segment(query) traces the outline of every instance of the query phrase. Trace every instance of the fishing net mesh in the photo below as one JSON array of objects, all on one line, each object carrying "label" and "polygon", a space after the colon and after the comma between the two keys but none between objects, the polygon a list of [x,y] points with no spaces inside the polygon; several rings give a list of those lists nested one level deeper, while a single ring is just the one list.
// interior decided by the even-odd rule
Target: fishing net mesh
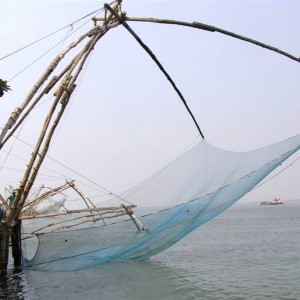
[{"label": "fishing net mesh", "polygon": [[[219,149],[202,140],[190,150],[160,171],[123,194],[121,198],[137,205],[135,212],[139,216],[139,220],[144,226],[146,230],[139,230],[130,216],[125,214],[121,217],[108,219],[104,223],[100,220],[82,228],[65,229],[61,231],[38,234],[38,248],[34,257],[30,260],[24,259],[24,264],[39,270],[56,271],[70,271],[83,269],[114,261],[125,261],[146,259],[164,250],[177,242],[198,227],[216,216],[237,201],[254,187],[273,170],[300,148],[300,136],[296,136],[287,140],[249,152],[232,152]],[[111,199],[114,205],[121,199]]]}]

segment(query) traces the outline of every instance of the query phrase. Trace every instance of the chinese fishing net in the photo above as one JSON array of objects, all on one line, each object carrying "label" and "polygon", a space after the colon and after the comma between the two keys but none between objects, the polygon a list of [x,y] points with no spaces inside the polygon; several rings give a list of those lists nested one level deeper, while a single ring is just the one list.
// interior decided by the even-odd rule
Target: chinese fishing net
[{"label": "chinese fishing net", "polygon": [[[249,152],[232,152],[219,149],[202,140],[191,149],[160,171],[123,194],[122,198],[138,206],[134,210],[140,219],[135,222],[129,213],[117,218],[108,218],[92,222],[83,228],[72,227],[50,232],[44,232],[37,234],[38,242],[37,252],[31,260],[24,259],[24,264],[37,270],[54,271],[70,271],[93,267],[104,263],[116,261],[144,260],[163,251],[183,238],[198,227],[215,217],[242,197],[278,166],[299,149],[300,145],[300,135],[287,140]],[[143,207],[143,203],[151,203],[152,208],[144,208],[143,212],[137,208]],[[114,206],[121,199],[113,199]],[[165,208],[153,210],[154,206]]]}]

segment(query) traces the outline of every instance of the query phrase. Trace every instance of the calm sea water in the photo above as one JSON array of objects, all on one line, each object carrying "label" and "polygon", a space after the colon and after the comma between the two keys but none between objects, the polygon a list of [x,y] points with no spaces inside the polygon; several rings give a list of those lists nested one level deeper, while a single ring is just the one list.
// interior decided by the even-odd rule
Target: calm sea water
[{"label": "calm sea water", "polygon": [[106,300],[165,299],[285,299],[300,299],[300,200],[298,201],[287,201],[284,205],[270,206],[260,206],[256,203],[242,204],[237,204],[213,220],[201,227],[183,240],[159,255],[147,261],[135,263],[114,263],[83,271],[64,273],[50,273],[27,270],[16,272],[8,272],[7,276],[1,276],[0,299],[102,299]]}]

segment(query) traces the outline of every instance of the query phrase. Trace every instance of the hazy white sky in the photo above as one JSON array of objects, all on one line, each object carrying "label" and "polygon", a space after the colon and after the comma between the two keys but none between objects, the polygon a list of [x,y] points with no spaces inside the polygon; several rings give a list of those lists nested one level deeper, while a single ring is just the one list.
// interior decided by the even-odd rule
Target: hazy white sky
[{"label": "hazy white sky", "polygon": [[[196,128],[177,95],[153,62],[125,29],[120,26],[111,31],[97,44],[65,119],[50,149],[50,156],[110,190],[118,193],[140,181],[162,167],[177,156],[198,134]],[[300,64],[296,62],[262,48],[215,33],[206,32],[190,28],[166,25],[129,23],[156,55],[181,90],[196,118],[208,142],[223,149],[238,151],[249,151],[285,139],[300,133],[299,114],[300,110],[299,93]],[[123,9],[130,16],[165,18],[186,21],[199,21],[259,40],[300,57],[300,26],[299,21],[300,1],[123,1]],[[98,1],[1,1],[0,36],[0,58],[102,7],[104,2]],[[62,31],[28,48],[0,61],[0,78],[9,80],[12,91],[0,99],[0,126],[4,125],[13,108],[20,104],[29,90],[53,58],[82,32],[86,31],[94,25],[91,20],[76,32],[78,27],[90,19],[88,18]],[[244,200],[260,201],[277,196],[286,199],[300,199],[300,163],[298,162],[271,182],[249,194]],[[0,153],[0,193],[10,184],[17,185],[32,150],[19,141],[12,142],[3,149],[19,156],[7,156],[5,152]],[[19,137],[31,144],[47,102],[35,111],[34,115],[23,127]],[[87,182],[48,159],[45,165],[50,169],[87,184]],[[37,184],[55,182],[56,173],[43,168]],[[58,45],[27,69],[15,77],[22,70],[58,43]],[[296,153],[283,168],[297,158]],[[68,39],[60,43],[68,34],[74,32]]]}]

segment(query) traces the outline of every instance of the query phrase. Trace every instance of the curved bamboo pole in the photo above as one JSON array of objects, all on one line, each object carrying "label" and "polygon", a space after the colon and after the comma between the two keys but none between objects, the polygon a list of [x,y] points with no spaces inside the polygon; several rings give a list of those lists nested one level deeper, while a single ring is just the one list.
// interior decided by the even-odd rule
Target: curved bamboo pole
[{"label": "curved bamboo pole", "polygon": [[73,184],[75,180],[67,181],[66,179],[66,183],[62,185],[48,191],[40,195],[40,196],[33,200],[29,202],[24,203],[23,207],[22,212],[23,213],[28,210],[29,210],[33,207],[37,206],[38,205],[46,199],[59,193],[60,193],[65,190],[70,188]]},{"label": "curved bamboo pole", "polygon": [[[114,24],[106,24],[105,28],[101,26],[97,26],[87,32],[81,36],[76,40],[69,45],[66,49],[56,56],[29,92],[25,99],[20,106],[15,108],[11,114],[7,122],[3,128],[0,135],[0,150],[10,137],[12,134],[6,137],[8,131],[15,125],[21,114],[26,108],[32,100],[40,88],[47,80],[51,74],[62,60],[66,54],[76,47],[87,37],[91,38],[104,30],[108,30],[116,26]],[[31,111],[31,110],[44,94],[47,94],[51,88],[55,85],[60,78],[72,64],[73,60],[64,70],[58,77],[58,79],[53,78],[48,85],[38,97],[34,104],[29,108],[28,113]],[[28,114],[26,116],[22,118],[21,122],[19,122],[17,127],[20,125]]]},{"label": "curved bamboo pole", "polygon": [[287,57],[295,61],[300,62],[300,57],[297,57],[289,53],[277,48],[261,42],[241,35],[237,34],[233,32],[222,29],[217,27],[202,23],[198,22],[185,22],[174,20],[163,19],[149,18],[145,18],[129,17],[125,16],[124,19],[127,21],[148,22],[155,23],[175,25],[185,26],[212,32],[218,32],[225,35],[230,36],[237,39],[245,41],[275,52],[279,54]]},{"label": "curved bamboo pole", "polygon": [[[119,25],[119,22],[113,21],[111,13],[106,23],[91,30],[89,32],[92,37],[85,46],[83,50],[73,59],[72,64],[64,76],[64,78],[54,94],[56,96],[45,120],[43,128],[39,137],[30,161],[19,187],[13,204],[5,221],[9,223],[19,218],[21,211],[42,164],[47,154],[50,143],[58,124],[59,123],[76,85],[75,83],[86,61],[94,47],[101,37],[110,29]],[[50,124],[56,109],[60,102],[61,106],[56,117],[52,122],[52,125]],[[114,7],[118,7],[119,3],[118,1]],[[75,74],[71,75],[74,70]],[[107,22],[110,22],[108,27]]]},{"label": "curved bamboo pole", "polygon": [[50,81],[49,83],[37,97],[30,106],[27,110],[18,121],[13,125],[12,126],[10,131],[5,137],[0,145],[0,149],[2,148],[5,143],[6,143],[28,116],[30,113],[45,94],[47,94],[55,85],[70,68],[73,63],[73,59],[69,64],[58,76],[54,76]]},{"label": "curved bamboo pole", "polygon": [[[24,175],[23,179],[17,192],[16,198],[12,207],[7,216],[7,222],[11,222],[13,219],[17,219],[25,202],[43,161],[48,151],[51,139],[68,103],[68,101],[76,86],[74,83],[78,76],[83,66],[83,63],[77,71],[76,76],[71,76],[71,73],[76,67],[84,55],[87,59],[87,53],[89,55],[94,46],[95,36],[76,57],[70,70],[66,74],[64,79],[55,93],[56,97],[44,123],[44,126],[34,151],[32,155],[31,160]],[[46,135],[47,131],[56,108],[60,101],[61,103],[61,107],[55,120],[54,120],[46,139]],[[45,138],[46,140],[40,154],[39,151]],[[37,159],[36,167],[33,166]]]},{"label": "curved bamboo pole", "polygon": [[125,22],[123,13],[121,16],[115,11],[107,4],[104,4],[105,8],[109,10],[119,21],[130,33],[144,49],[150,56],[152,58],[159,68],[163,73],[171,84],[182,101],[188,112],[193,120],[193,121],[197,128],[202,138],[204,139],[204,136],[198,124],[185,99],[173,80],[172,79],[161,64],[153,53],[146,44],[143,43],[143,42],[127,23]]}]

